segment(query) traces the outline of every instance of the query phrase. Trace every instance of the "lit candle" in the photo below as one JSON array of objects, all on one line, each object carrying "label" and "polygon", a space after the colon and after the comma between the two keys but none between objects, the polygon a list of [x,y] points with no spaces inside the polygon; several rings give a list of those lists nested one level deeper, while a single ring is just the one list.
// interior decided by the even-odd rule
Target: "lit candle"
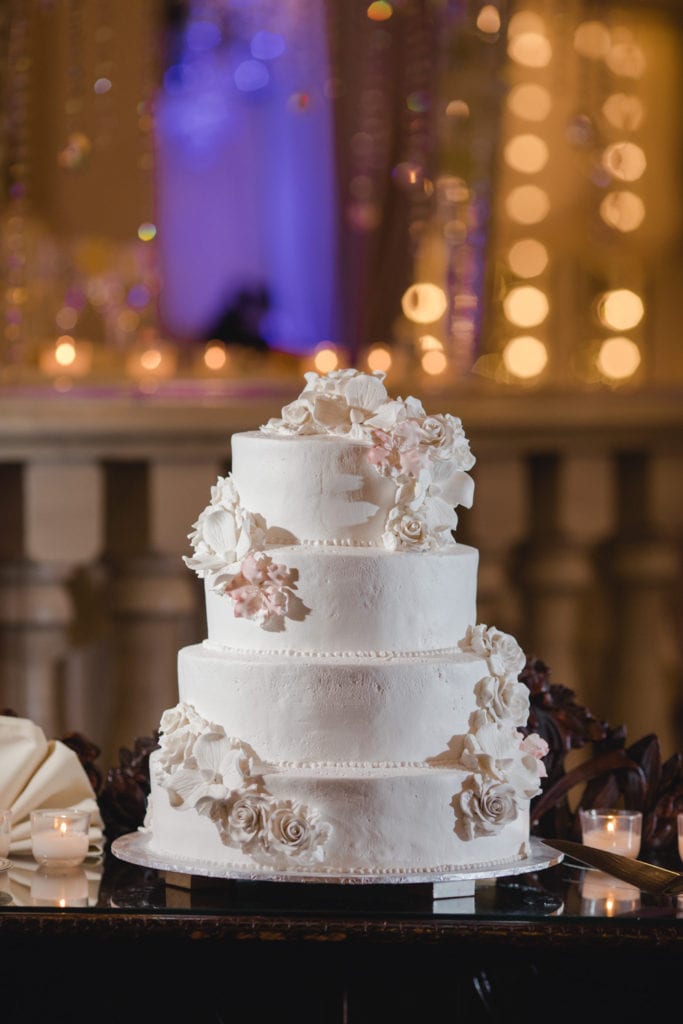
[{"label": "lit candle", "polygon": [[637,857],[640,849],[641,839],[642,813],[638,811],[581,809],[580,815],[583,843],[588,846],[633,858]]},{"label": "lit candle", "polygon": [[32,812],[31,819],[32,856],[40,863],[54,867],[73,867],[81,864],[87,855],[89,844],[89,837],[88,833],[90,816],[88,812],[75,810],[61,811],[43,809]]}]

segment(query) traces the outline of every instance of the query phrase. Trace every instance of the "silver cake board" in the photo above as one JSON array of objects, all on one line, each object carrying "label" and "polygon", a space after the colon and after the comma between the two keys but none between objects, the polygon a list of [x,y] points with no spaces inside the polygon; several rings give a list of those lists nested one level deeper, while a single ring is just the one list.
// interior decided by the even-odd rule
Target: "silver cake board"
[{"label": "silver cake board", "polygon": [[561,862],[564,854],[549,847],[539,840],[531,838],[526,856],[505,862],[464,871],[451,871],[445,870],[410,872],[337,874],[314,869],[279,871],[263,868],[248,871],[197,859],[168,858],[150,851],[148,847],[149,835],[143,832],[133,832],[113,840],[110,851],[120,860],[140,866],[156,869],[160,872],[167,886],[188,890],[207,889],[223,882],[273,882],[301,884],[359,886],[430,886],[433,900],[473,899],[477,882],[486,883],[498,878],[544,870]]}]

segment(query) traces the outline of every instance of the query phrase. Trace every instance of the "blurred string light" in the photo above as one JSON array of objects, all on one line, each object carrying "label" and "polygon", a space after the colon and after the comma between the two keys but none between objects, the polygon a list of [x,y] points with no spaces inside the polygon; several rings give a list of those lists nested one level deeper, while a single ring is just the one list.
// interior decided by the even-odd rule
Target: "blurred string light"
[{"label": "blurred string light", "polygon": [[229,356],[225,344],[219,341],[214,340],[205,345],[203,355],[203,362],[206,368],[210,371],[216,372],[225,368],[229,361]]},{"label": "blurred string light", "polygon": [[546,246],[536,238],[523,238],[512,244],[507,252],[507,262],[514,274],[521,278],[531,278],[539,276],[547,268],[549,258]]},{"label": "blurred string light", "polygon": [[401,302],[402,309],[406,318],[414,323],[423,324],[433,323],[440,319],[446,311],[448,303],[444,290],[436,284],[427,282],[420,282],[412,285],[404,292]]},{"label": "blurred string light", "polygon": [[627,380],[636,372],[641,363],[641,355],[638,345],[628,337],[609,337],[601,343],[597,357],[597,365],[600,372],[607,378],[617,382]]},{"label": "blurred string light", "polygon": [[432,349],[423,353],[420,361],[423,371],[430,376],[438,376],[444,373],[448,367],[448,360],[445,353],[441,350],[437,349]]},{"label": "blurred string light", "polygon": [[548,360],[548,355],[546,347],[541,340],[533,336],[518,336],[507,342],[503,350],[503,360],[506,370],[515,377],[526,380],[530,380],[539,376],[546,367]]},{"label": "blurred string light", "polygon": [[322,374],[330,372],[339,368],[340,362],[338,351],[334,345],[328,342],[323,342],[317,348],[314,354],[313,363],[316,371]]},{"label": "blurred string light", "polygon": [[620,331],[632,329],[640,323],[644,314],[644,305],[640,295],[628,289],[618,289],[606,293],[601,296],[598,305],[598,316],[603,325],[611,329]]},{"label": "blurred string light", "polygon": [[[544,332],[551,306],[542,278],[549,266],[549,250],[540,236],[551,210],[550,180],[548,173],[551,153],[547,123],[553,109],[553,98],[544,83],[546,70],[553,58],[553,48],[544,18],[536,11],[521,9],[510,18],[507,34],[507,51],[511,67],[512,85],[507,97],[507,138],[503,143],[502,158],[507,170],[503,202],[506,241],[504,245],[506,262],[512,277],[506,276],[503,288],[502,314],[506,324],[504,336],[513,330],[533,328]],[[533,382],[539,378],[548,364],[548,351],[543,336],[524,334],[503,338],[499,357],[508,377]],[[536,278],[534,285],[522,282]]]},{"label": "blurred string light", "polygon": [[388,373],[392,367],[393,359],[391,351],[387,346],[381,344],[377,344],[372,346],[368,352],[366,359],[367,368],[371,371],[379,371]]},{"label": "blurred string light", "polygon": [[518,118],[534,122],[543,122],[549,115],[552,108],[552,98],[548,89],[541,85],[533,82],[526,82],[517,85],[509,92],[506,102],[508,109]]},{"label": "blurred string light", "polygon": [[484,4],[477,15],[476,26],[479,31],[487,35],[496,35],[500,32],[501,26],[501,19],[499,10],[492,4]]}]

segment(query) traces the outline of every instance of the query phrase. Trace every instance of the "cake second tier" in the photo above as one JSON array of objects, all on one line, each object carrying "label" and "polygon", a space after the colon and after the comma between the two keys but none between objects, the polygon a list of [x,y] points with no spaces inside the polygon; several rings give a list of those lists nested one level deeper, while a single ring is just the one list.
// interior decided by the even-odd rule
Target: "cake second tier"
[{"label": "cake second tier", "polygon": [[[267,549],[270,560],[285,571],[292,583],[285,614],[273,616],[263,625],[255,617],[239,616],[241,593],[220,593],[205,586],[208,640],[234,650],[327,653],[363,653],[424,652],[454,648],[476,618],[478,549],[457,543],[441,550],[425,552],[392,552],[376,549],[297,545]],[[244,601],[249,599],[249,580],[244,580]]]}]

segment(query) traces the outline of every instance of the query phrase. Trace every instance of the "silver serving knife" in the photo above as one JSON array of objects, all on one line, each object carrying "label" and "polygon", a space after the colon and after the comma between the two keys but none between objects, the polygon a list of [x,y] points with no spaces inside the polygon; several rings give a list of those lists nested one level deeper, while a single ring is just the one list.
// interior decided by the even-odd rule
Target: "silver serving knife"
[{"label": "silver serving knife", "polygon": [[683,873],[673,871],[642,861],[567,840],[553,839],[543,839],[542,843],[590,866],[598,869],[614,877],[630,883],[645,892],[673,897],[683,893]]}]

